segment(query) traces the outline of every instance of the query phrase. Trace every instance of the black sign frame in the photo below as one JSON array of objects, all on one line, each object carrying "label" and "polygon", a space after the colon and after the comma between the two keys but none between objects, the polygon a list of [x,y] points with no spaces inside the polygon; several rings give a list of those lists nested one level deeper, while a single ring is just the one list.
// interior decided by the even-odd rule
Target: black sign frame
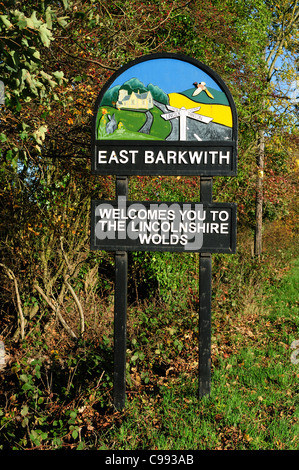
[{"label": "black sign frame", "polygon": [[[97,245],[95,238],[95,228],[96,222],[95,209],[98,204],[108,203],[117,205],[120,197],[128,204],[135,204],[140,201],[128,201],[128,184],[129,176],[141,175],[148,176],[199,176],[200,203],[139,202],[143,204],[201,204],[206,207],[215,208],[230,208],[232,215],[230,219],[230,245],[224,249],[203,246],[198,250],[199,256],[199,360],[198,367],[199,379],[198,398],[210,395],[211,381],[211,311],[212,253],[228,253],[232,254],[236,252],[237,210],[236,204],[220,203],[212,203],[212,190],[213,176],[237,176],[238,121],[236,107],[230,91],[220,76],[206,65],[193,58],[178,53],[158,53],[143,56],[126,64],[113,74],[103,87],[95,103],[92,125],[91,148],[91,173],[97,175],[115,175],[117,201],[92,201],[91,220],[91,250],[115,251],[115,293],[114,316],[114,367],[113,390],[115,407],[120,410],[124,409],[126,394],[126,336],[128,265],[128,251],[179,251],[189,253],[196,250],[183,250],[172,247],[167,250],[155,245],[152,250],[148,246],[140,247],[123,245],[112,248],[111,243]],[[186,108],[172,108],[176,112],[169,116],[162,116],[165,120],[180,116],[180,133],[172,133],[172,137],[183,136],[182,140],[129,140],[97,139],[97,114],[104,95],[117,77],[134,65],[157,58],[170,58],[193,64],[211,77],[226,96],[232,113],[232,134],[225,140],[193,141],[187,140],[186,123],[185,118],[181,122],[181,115],[201,121],[205,116],[199,118],[186,114]],[[154,162],[146,164],[145,153],[150,151],[154,157]],[[177,160],[168,159],[168,152],[176,152]],[[188,112],[196,112],[195,108],[189,110],[188,106]],[[229,151],[229,163],[225,160]],[[134,160],[126,159],[129,154]],[[105,162],[106,154],[111,156]],[[194,156],[193,162],[189,153]],[[167,155],[166,161],[162,159]],[[197,157],[193,152],[198,152]]]}]

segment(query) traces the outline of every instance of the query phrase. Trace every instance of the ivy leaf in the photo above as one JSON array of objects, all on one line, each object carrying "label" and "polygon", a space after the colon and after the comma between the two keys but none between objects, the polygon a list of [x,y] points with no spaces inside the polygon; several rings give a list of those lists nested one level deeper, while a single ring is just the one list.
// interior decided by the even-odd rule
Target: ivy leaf
[{"label": "ivy leaf", "polygon": [[46,10],[46,23],[48,28],[51,29],[52,29],[52,12],[50,7],[49,6]]},{"label": "ivy leaf", "polygon": [[29,410],[28,406],[26,405],[25,404],[22,408],[21,413],[22,416],[26,416],[28,414]]},{"label": "ivy leaf", "polygon": [[65,17],[61,17],[57,18],[57,20],[58,24],[62,27],[65,27],[67,24],[66,18],[67,20],[68,18],[66,15]]},{"label": "ivy leaf", "polygon": [[45,139],[45,135],[48,129],[48,127],[44,125],[43,125],[33,133],[33,136],[36,141],[38,144],[42,144],[42,141]]},{"label": "ivy leaf", "polygon": [[46,24],[42,24],[39,29],[39,32],[40,38],[43,43],[46,47],[49,47],[52,39],[52,34],[50,30],[48,28]]},{"label": "ivy leaf", "polygon": [[53,72],[53,75],[57,80],[59,84],[63,84],[62,83],[64,76],[64,75],[63,71],[57,71]]},{"label": "ivy leaf", "polygon": [[7,15],[0,15],[0,17],[2,21],[7,28],[9,28],[13,26],[11,22],[9,20]]},{"label": "ivy leaf", "polygon": [[18,67],[20,66],[19,54],[14,50],[10,52],[9,53],[9,54],[12,58],[12,60],[15,66]]}]

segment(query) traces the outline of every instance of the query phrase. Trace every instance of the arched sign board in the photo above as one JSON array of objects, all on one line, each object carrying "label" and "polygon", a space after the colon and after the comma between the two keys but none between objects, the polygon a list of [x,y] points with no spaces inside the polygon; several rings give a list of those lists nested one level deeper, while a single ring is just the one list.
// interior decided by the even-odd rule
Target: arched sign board
[{"label": "arched sign board", "polygon": [[96,102],[92,126],[92,174],[128,176],[134,175],[229,176],[237,175],[237,115],[235,105],[230,92],[221,78],[211,69],[197,60],[177,54],[165,53],[144,56],[129,63],[113,74],[100,93]]}]

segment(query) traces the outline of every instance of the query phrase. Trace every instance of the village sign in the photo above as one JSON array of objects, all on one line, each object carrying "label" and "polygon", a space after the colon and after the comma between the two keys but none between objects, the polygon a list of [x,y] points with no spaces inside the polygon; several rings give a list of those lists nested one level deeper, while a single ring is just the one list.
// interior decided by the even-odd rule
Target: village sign
[{"label": "village sign", "polygon": [[[214,176],[234,176],[237,172],[237,113],[231,93],[221,78],[211,69],[195,59],[177,54],[152,54],[133,61],[118,70],[108,81],[101,91],[95,105],[92,126],[92,173],[96,175],[116,175],[116,196],[114,201],[92,200],[91,215],[91,250],[115,251],[114,365],[114,403],[119,410],[125,406],[126,360],[126,326],[128,251],[153,251],[200,252],[199,271],[199,397],[210,394],[211,353],[211,253],[235,253],[237,209],[234,203],[212,203],[212,181]],[[199,202],[128,201],[128,178],[135,175],[199,176]]]}]

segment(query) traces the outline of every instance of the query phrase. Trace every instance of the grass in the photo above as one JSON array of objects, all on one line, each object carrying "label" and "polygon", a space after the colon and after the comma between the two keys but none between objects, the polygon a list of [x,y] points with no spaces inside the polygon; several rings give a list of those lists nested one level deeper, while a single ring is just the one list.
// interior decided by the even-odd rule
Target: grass
[{"label": "grass", "polygon": [[160,118],[162,111],[155,106],[150,111],[153,116],[153,122],[150,133],[153,136],[155,136],[162,139],[163,140],[170,134],[172,126],[171,125],[168,120],[167,122],[162,118]]},{"label": "grass", "polygon": [[[153,116],[153,121],[149,135],[137,131],[144,125],[146,119],[146,115],[144,111],[118,110],[112,107],[106,106],[102,108],[112,116],[114,113],[117,124],[122,123],[123,127],[121,129],[117,129],[111,134],[101,135],[102,131],[98,129],[98,138],[113,140],[163,140],[167,137],[171,130],[171,125],[166,121],[160,118],[162,112],[156,107],[152,108],[150,111]],[[101,107],[97,117],[97,128],[99,124],[101,116]]]},{"label": "grass", "polygon": [[159,382],[155,392],[150,393],[148,389],[137,394],[129,393],[127,407],[122,415],[121,424],[112,426],[108,435],[102,436],[102,449],[135,450],[139,449],[178,450],[297,450],[299,445],[298,410],[298,365],[291,363],[290,357],[291,353],[290,346],[292,340],[298,336],[298,312],[295,307],[299,270],[296,262],[291,272],[274,287],[267,289],[267,298],[256,297],[257,307],[261,313],[240,335],[240,329],[232,329],[231,339],[234,344],[234,353],[222,355],[220,349],[214,356],[211,397],[197,398],[198,380],[196,370],[191,373],[182,371],[174,378],[169,376]]},{"label": "grass", "polygon": [[[103,449],[133,450],[142,449],[173,450],[221,450],[226,449],[241,450],[296,449],[298,445],[298,431],[296,434],[293,398],[287,373],[283,380],[279,378],[283,371],[279,368],[273,373],[268,370],[262,371],[258,364],[252,368],[252,358],[238,364],[225,363],[213,376],[213,391],[211,397],[197,400],[197,380],[186,377],[159,388],[159,393],[152,397],[146,394],[138,396],[129,401],[121,426],[117,427],[109,433],[109,440],[102,444]],[[285,394],[280,390],[285,387]]]}]

